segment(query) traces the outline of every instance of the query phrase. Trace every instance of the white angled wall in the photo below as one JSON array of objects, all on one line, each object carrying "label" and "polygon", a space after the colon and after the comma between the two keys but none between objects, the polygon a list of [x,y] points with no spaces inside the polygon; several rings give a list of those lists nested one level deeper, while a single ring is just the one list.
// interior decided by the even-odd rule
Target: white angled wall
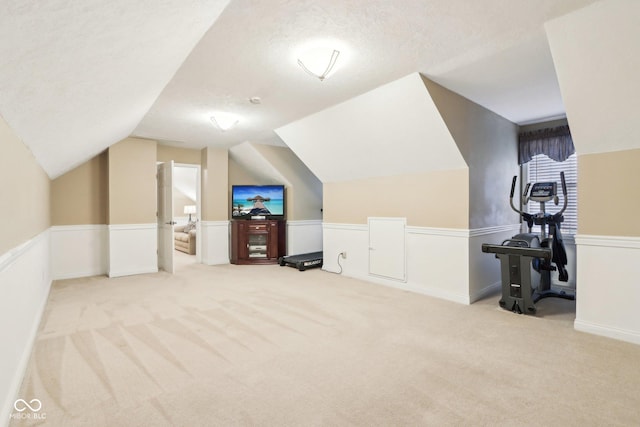
[{"label": "white angled wall", "polygon": [[158,247],[157,224],[153,223],[150,224],[140,224],[108,225],[109,243],[108,273],[109,277],[115,277],[138,274],[158,272],[158,258],[157,251]]},{"label": "white angled wall", "polygon": [[323,250],[322,227],[322,220],[300,220],[298,221],[287,221],[287,255],[292,255],[303,254],[313,252],[318,252]]},{"label": "white angled wall", "polygon": [[51,277],[49,257],[50,239],[49,229],[34,238],[0,257],[0,322],[3,326],[0,331],[0,387],[0,425],[4,424],[13,409],[12,405],[20,387],[48,296],[51,284]]},{"label": "white angled wall", "polygon": [[106,225],[75,225],[71,226],[51,226],[51,257],[52,275],[54,280],[107,274],[108,250],[108,230]]},{"label": "white angled wall", "polygon": [[201,239],[202,263],[208,265],[229,264],[229,244],[230,238],[229,221],[200,221],[201,232],[199,238]]},{"label": "white angled wall", "polygon": [[637,314],[640,300],[640,237],[621,237],[577,235],[576,240],[578,261],[577,272],[578,283],[575,328],[582,331],[640,344],[640,318]]},{"label": "white angled wall", "polygon": [[[468,167],[434,101],[427,90],[419,73],[413,73],[341,103],[288,124],[275,130],[278,135],[304,163],[323,183],[346,181],[379,176],[382,169],[388,176],[417,173],[435,170],[455,170]],[[363,153],[367,153],[366,161],[352,161],[363,158]],[[384,126],[372,126],[372,123],[384,123]],[[418,143],[429,140],[429,144]]]}]

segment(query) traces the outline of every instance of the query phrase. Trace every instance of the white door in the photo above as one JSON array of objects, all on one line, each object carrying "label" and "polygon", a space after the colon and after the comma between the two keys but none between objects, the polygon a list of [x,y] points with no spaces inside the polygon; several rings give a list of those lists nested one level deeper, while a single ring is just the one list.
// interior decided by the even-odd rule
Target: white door
[{"label": "white door", "polygon": [[406,218],[369,218],[368,222],[369,226],[369,274],[402,281],[406,281],[405,240],[405,230]]},{"label": "white door", "polygon": [[201,229],[201,225],[200,218],[202,217],[201,196],[201,170],[199,165],[195,167],[197,167],[196,182],[196,204],[197,208],[196,227],[196,263],[202,263],[202,247],[204,246],[202,243],[203,239],[203,235]]},{"label": "white door", "polygon": [[173,227],[175,223],[173,220],[173,161],[157,165],[158,179],[158,195],[157,199],[158,203],[158,267],[170,273],[174,273],[174,232]]}]

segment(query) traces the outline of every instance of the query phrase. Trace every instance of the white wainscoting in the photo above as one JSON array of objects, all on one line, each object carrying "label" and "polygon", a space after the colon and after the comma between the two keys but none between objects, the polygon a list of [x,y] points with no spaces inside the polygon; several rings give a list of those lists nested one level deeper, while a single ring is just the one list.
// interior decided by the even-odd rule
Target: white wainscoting
[{"label": "white wainscoting", "polygon": [[407,227],[408,259],[408,282],[416,290],[424,294],[464,304],[469,304],[469,260],[468,230],[462,229],[451,229],[420,227]]},{"label": "white wainscoting", "polygon": [[[519,224],[470,230],[421,227],[406,227],[406,283],[385,279],[368,274],[368,226],[359,224],[345,224],[323,223],[324,262],[323,270],[339,273],[341,267],[344,275],[372,282],[436,297],[464,304],[469,304],[499,289],[500,285],[500,270],[499,261],[490,254],[481,253],[481,243],[501,242],[519,231]],[[338,255],[343,251],[347,252],[347,259],[338,259]]]},{"label": "white wainscoting", "polygon": [[229,246],[230,238],[229,221],[200,221],[201,231],[201,236],[197,236],[201,239],[202,263],[208,265],[212,265],[229,264]]},{"label": "white wainscoting", "polygon": [[318,252],[323,250],[323,229],[321,220],[300,220],[298,221],[287,221],[287,255],[293,255],[314,252]]},{"label": "white wainscoting", "polygon": [[640,237],[627,237],[584,235],[577,235],[575,239],[577,250],[577,293],[575,329],[633,343],[640,344],[640,311],[637,306],[640,301]]},{"label": "white wainscoting", "polygon": [[52,281],[50,266],[50,231],[46,230],[37,236],[0,257],[0,347],[0,404],[0,425],[6,425],[13,410],[13,404],[17,396],[31,353],[34,341],[47,300]]},{"label": "white wainscoting", "polygon": [[[368,281],[368,225],[353,224],[323,223],[323,270],[337,273],[341,271],[345,276],[363,278]],[[347,259],[338,259],[338,255],[342,252],[347,252]]]},{"label": "white wainscoting", "polygon": [[102,275],[107,274],[109,252],[108,251],[108,230],[107,225],[72,225],[68,226],[51,226],[51,261],[52,275],[54,280]]},{"label": "white wainscoting", "polygon": [[139,274],[158,272],[158,256],[157,252],[158,246],[157,223],[150,224],[138,224],[108,225],[108,232],[109,236],[108,243],[109,247],[108,272],[109,277],[116,277]]}]

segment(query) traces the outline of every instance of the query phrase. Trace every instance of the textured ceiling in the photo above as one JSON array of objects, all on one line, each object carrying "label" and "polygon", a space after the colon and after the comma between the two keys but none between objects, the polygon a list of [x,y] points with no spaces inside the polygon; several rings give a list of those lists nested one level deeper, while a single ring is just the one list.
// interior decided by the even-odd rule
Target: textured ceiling
[{"label": "textured ceiling", "polygon": [[31,150],[49,176],[54,177],[97,154],[109,146],[130,135],[193,48],[227,4],[229,0],[84,0],[80,1],[60,0],[35,1],[15,0],[0,0],[0,115]]},{"label": "textured ceiling", "polygon": [[[565,113],[544,31],[544,22],[589,4],[596,0],[403,0],[392,2],[385,0],[153,0],[17,1],[0,0],[0,115],[32,151],[48,174],[55,177],[129,135],[175,142],[183,147],[232,146],[246,141],[275,143],[274,129],[417,71],[516,123],[530,122]],[[341,51],[337,72],[323,83],[312,78],[295,64],[295,53],[304,45],[316,39],[331,39]],[[239,126],[223,133],[210,124],[209,116],[220,109],[241,115]],[[247,102],[254,95],[262,99],[260,106]]]}]

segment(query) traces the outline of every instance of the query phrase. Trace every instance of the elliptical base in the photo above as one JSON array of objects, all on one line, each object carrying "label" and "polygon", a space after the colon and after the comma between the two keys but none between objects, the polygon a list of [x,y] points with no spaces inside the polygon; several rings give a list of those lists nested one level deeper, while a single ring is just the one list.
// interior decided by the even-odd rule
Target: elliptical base
[{"label": "elliptical base", "polygon": [[563,291],[549,290],[534,293],[534,303],[536,303],[540,300],[546,298],[552,297],[564,299],[569,300],[575,300],[575,295],[573,294],[567,293]]}]

